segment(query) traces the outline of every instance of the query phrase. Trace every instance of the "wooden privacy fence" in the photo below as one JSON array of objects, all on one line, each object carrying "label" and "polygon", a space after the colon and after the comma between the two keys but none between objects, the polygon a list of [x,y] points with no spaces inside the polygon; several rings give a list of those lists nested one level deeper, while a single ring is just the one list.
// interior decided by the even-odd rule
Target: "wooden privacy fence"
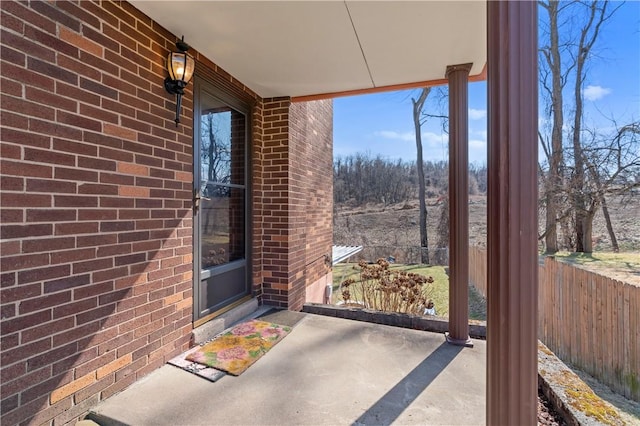
[{"label": "wooden privacy fence", "polygon": [[483,248],[475,246],[470,246],[469,251],[469,278],[472,285],[486,298],[487,296],[487,251]]},{"label": "wooden privacy fence", "polygon": [[[626,283],[565,263],[557,261],[551,257],[545,257],[539,268],[538,315],[538,336],[558,357],[593,376],[627,398],[640,402],[640,287]],[[487,294],[487,275],[486,248],[470,247],[470,281],[483,295]]]}]

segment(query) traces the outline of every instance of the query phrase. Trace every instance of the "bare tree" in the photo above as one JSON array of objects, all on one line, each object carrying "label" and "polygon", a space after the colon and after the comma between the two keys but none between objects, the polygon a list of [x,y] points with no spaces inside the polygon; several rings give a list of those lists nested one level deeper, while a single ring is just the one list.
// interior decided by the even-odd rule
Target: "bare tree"
[{"label": "bare tree", "polygon": [[[585,251],[585,247],[591,243],[587,241],[589,207],[583,193],[586,182],[582,139],[583,117],[583,91],[588,69],[587,62],[591,58],[603,25],[620,6],[610,9],[608,1],[569,1],[543,0],[538,3],[546,13],[546,19],[541,26],[540,60],[539,75],[542,99],[546,101],[544,112],[550,126],[550,132],[541,126],[539,138],[544,155],[541,167],[544,189],[543,199],[545,206],[545,229],[542,236],[545,241],[546,253],[558,252],[558,224],[563,232],[565,246],[575,246],[576,251]],[[569,106],[565,100],[564,91],[568,84],[573,87],[571,98],[573,109],[568,112],[573,117],[571,129],[566,129],[565,116]],[[572,143],[566,143],[572,156],[571,163],[566,163],[564,138]]]},{"label": "bare tree", "polygon": [[546,10],[549,19],[548,28],[540,30],[548,39],[548,43],[540,46],[541,57],[539,70],[540,74],[539,78],[543,93],[542,99],[547,99],[548,105],[546,109],[547,116],[552,120],[552,126],[550,138],[544,136],[539,132],[540,141],[548,163],[548,169],[545,181],[546,225],[545,234],[546,253],[554,253],[558,251],[557,225],[558,221],[559,200],[558,193],[561,187],[561,182],[563,159],[562,141],[563,137],[562,132],[564,120],[563,90],[567,80],[570,70],[564,70],[561,58],[561,49],[566,48],[560,44],[558,18],[563,8],[558,1],[540,1],[539,5]]},{"label": "bare tree", "polygon": [[230,159],[231,151],[229,135],[222,135],[219,126],[218,116],[225,113],[215,112],[209,112],[202,121],[201,137],[203,148],[201,151],[202,159],[203,179],[205,176],[208,182],[227,183],[230,181]]},{"label": "bare tree", "polygon": [[585,166],[582,151],[583,147],[581,142],[583,119],[583,91],[586,74],[586,63],[598,38],[603,24],[610,18],[617,8],[612,11],[608,10],[609,2],[592,1],[587,3],[579,3],[588,9],[586,21],[580,30],[579,40],[575,49],[576,54],[573,60],[575,65],[574,96],[575,107],[572,134],[572,144],[574,159],[574,170],[572,186],[572,203],[575,217],[576,247],[576,252],[591,252],[591,225],[593,218],[592,206],[587,207],[587,201],[584,196],[585,178]]},{"label": "bare tree", "polygon": [[335,157],[334,162],[334,204],[348,203],[358,205],[362,205],[366,203],[382,203],[386,205],[408,201],[414,198],[417,192],[415,188],[417,179],[415,175],[415,168],[413,163],[400,160],[390,160],[379,156],[373,157],[365,153],[357,153],[357,154],[344,157]]},{"label": "bare tree", "polygon": [[606,226],[611,242],[613,252],[617,253],[620,251],[618,242],[613,228],[611,219],[605,197],[603,197],[602,200],[602,206],[601,206]]},{"label": "bare tree", "polygon": [[626,194],[640,187],[640,182],[636,177],[640,171],[640,122],[635,122],[616,129],[612,135],[602,135],[595,131],[590,132],[591,138],[583,137],[580,154],[581,161],[585,168],[585,174],[581,183],[580,192],[584,202],[582,230],[583,234],[583,245],[580,251],[588,253],[593,251],[592,237],[593,219],[598,209],[602,208],[614,252],[619,250],[609,215],[606,200],[607,195]]},{"label": "bare tree", "polygon": [[413,110],[413,117],[416,141],[417,159],[416,163],[419,187],[419,218],[420,234],[421,256],[421,261],[424,265],[429,263],[428,235],[427,226],[427,212],[425,190],[425,182],[423,156],[421,133],[421,127],[424,121],[421,116],[424,105],[431,91],[430,87],[422,89],[418,97],[412,98]]},{"label": "bare tree", "polygon": [[[229,112],[218,112],[210,111],[203,118],[200,132],[202,148],[200,153],[201,165],[201,185],[202,195],[206,198],[210,197],[228,195],[229,188],[225,186],[215,185],[221,183],[229,183],[231,178],[230,160],[231,156],[230,135],[224,135],[220,125],[222,115]],[[203,215],[205,219],[203,228],[206,233],[210,228],[210,225],[217,223],[217,211],[214,209],[203,209]]]}]

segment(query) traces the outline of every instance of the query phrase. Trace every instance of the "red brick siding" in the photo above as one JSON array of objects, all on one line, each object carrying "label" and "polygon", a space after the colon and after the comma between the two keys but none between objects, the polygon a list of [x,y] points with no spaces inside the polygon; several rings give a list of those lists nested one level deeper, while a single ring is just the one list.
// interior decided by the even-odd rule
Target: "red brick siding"
[{"label": "red brick siding", "polygon": [[276,99],[264,99],[262,106],[263,117],[262,126],[262,175],[261,186],[262,236],[261,240],[262,275],[263,283],[262,294],[264,303],[276,306],[289,307],[288,295],[291,288],[289,277],[290,268],[289,263],[289,207],[287,203],[289,196],[289,140],[288,121],[290,101],[287,97]]},{"label": "red brick siding", "polygon": [[[192,322],[192,85],[187,88],[178,129],[174,122],[175,97],[166,93],[163,86],[165,57],[177,39],[127,3],[3,1],[1,48],[1,200],[2,209],[0,277],[1,321],[1,424],[56,424],[74,420],[97,402],[121,390],[188,347]],[[212,74],[251,98],[258,97],[195,52],[201,69],[208,64]]]},{"label": "red brick siding", "polygon": [[[290,113],[291,141],[293,148],[292,164],[294,180],[303,182],[293,187],[301,194],[299,198],[301,219],[303,224],[298,231],[303,236],[304,266],[304,286],[309,286],[327,274],[330,270],[329,262],[333,238],[332,225],[333,203],[333,104],[331,100],[326,100],[292,104]],[[297,304],[304,302],[297,299]]]},{"label": "red brick siding", "polygon": [[263,283],[264,279],[263,260],[263,195],[264,187],[263,183],[264,177],[263,171],[264,165],[263,150],[263,103],[261,99],[253,106],[252,117],[252,143],[250,155],[251,161],[251,165],[250,169],[252,181],[251,189],[251,201],[250,214],[252,215],[251,228],[252,237],[251,248],[251,256],[252,292],[254,296],[258,298],[259,302],[263,302]]},{"label": "red brick siding", "polygon": [[330,269],[329,261],[333,242],[332,216],[333,212],[333,102],[329,100],[292,104],[291,113],[291,121],[295,126],[300,127],[301,133],[293,133],[292,138],[302,137],[300,143],[305,145],[304,156],[293,161],[304,172],[305,192],[306,199],[304,208],[305,218],[305,283],[307,287],[326,275]]},{"label": "red brick siding", "polygon": [[264,101],[263,110],[264,121],[262,157],[262,190],[261,195],[263,246],[262,256],[264,285],[263,290],[264,303],[277,305],[295,310],[301,309],[304,302],[306,287],[329,272],[329,266],[325,262],[325,256],[331,253],[332,235],[332,101],[322,101],[291,104],[287,99],[273,99]]}]

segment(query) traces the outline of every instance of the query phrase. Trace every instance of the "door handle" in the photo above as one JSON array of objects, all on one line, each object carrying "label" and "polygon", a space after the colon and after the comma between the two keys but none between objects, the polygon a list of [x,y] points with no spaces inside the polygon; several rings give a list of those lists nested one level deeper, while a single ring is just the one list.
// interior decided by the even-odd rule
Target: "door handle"
[{"label": "door handle", "polygon": [[211,198],[205,197],[202,196],[200,191],[198,189],[194,189],[193,194],[193,202],[194,212],[198,210],[200,207],[201,200],[211,200]]},{"label": "door handle", "polygon": [[194,212],[197,212],[200,206],[201,197],[199,189],[194,189],[193,196],[193,204]]}]

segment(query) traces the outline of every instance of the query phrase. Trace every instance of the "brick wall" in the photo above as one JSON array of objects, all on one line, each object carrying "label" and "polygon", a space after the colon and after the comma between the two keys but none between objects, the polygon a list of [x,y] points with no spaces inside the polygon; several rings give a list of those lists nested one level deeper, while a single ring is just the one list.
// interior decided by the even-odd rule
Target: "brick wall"
[{"label": "brick wall", "polygon": [[302,103],[296,103],[292,105],[292,114],[296,122],[305,122],[306,128],[301,142],[307,145],[303,162],[295,161],[303,170],[305,175],[305,189],[306,199],[304,211],[305,217],[305,286],[308,287],[324,277],[329,272],[331,251],[333,240],[332,218],[333,212],[333,102],[329,100]]},{"label": "brick wall", "polygon": [[[1,424],[61,424],[71,421],[101,400],[119,391],[188,348],[192,323],[192,85],[187,89],[179,128],[174,127],[175,97],[166,93],[163,86],[165,57],[177,39],[127,3],[89,2],[2,1],[1,68],[2,115],[1,156],[1,335]],[[257,97],[205,59],[198,57],[200,67],[208,64],[211,74],[249,96]]]},{"label": "brick wall", "polygon": [[[175,98],[163,89],[165,57],[177,39],[126,2],[1,2],[1,128],[0,325],[1,424],[63,424],[74,420],[98,402],[119,391],[189,347],[192,322],[192,117],[193,95],[189,84],[183,103],[180,126],[175,128]],[[198,52],[194,52],[198,73],[253,107],[251,118],[252,263],[253,295],[265,303],[299,310],[304,301],[306,285],[329,271],[322,258],[331,248],[331,101],[292,105],[287,98],[263,100]]]},{"label": "brick wall", "polygon": [[258,249],[261,253],[263,286],[262,293],[264,303],[282,307],[289,306],[288,295],[292,287],[290,283],[288,270],[289,260],[289,214],[287,202],[289,194],[289,169],[288,165],[289,151],[289,107],[291,103],[287,97],[276,99],[264,99],[262,106],[262,176],[260,189],[260,199],[254,201],[261,209],[261,223],[262,233]]},{"label": "brick wall", "polygon": [[263,100],[258,100],[254,105],[251,118],[252,122],[252,143],[250,155],[251,161],[250,169],[252,184],[250,189],[251,193],[251,203],[250,214],[252,215],[251,226],[252,239],[251,248],[251,261],[252,293],[254,297],[258,298],[259,302],[263,303],[263,282],[264,278],[263,259],[263,206],[264,176],[263,172],[264,168],[263,124]]},{"label": "brick wall", "polygon": [[325,254],[330,256],[332,241],[332,143],[333,119],[332,100],[292,103],[287,99],[272,99],[264,101],[263,146],[262,150],[263,172],[261,195],[263,246],[262,260],[263,266],[263,296],[266,303],[299,310],[305,301],[307,287],[330,272],[330,266],[325,261]]}]

